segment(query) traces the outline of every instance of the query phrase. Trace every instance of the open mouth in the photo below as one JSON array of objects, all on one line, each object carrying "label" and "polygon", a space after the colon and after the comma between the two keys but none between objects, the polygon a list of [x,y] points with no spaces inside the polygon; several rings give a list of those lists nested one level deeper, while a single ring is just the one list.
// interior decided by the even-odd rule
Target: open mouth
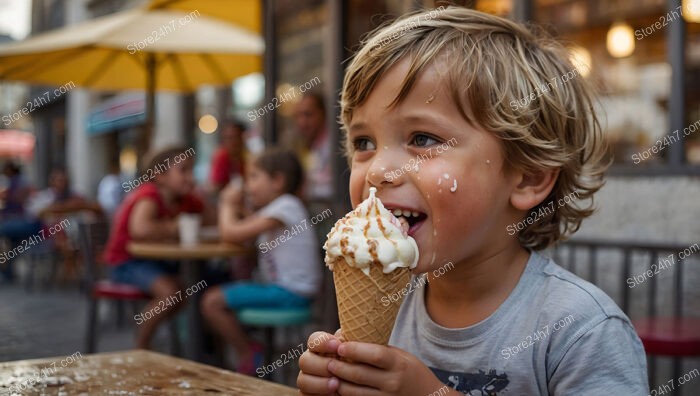
[{"label": "open mouth", "polygon": [[405,221],[408,225],[408,235],[413,236],[418,229],[423,223],[426,218],[427,220],[427,215],[419,211],[412,210],[408,209],[398,208],[387,208],[390,212],[401,221]]}]

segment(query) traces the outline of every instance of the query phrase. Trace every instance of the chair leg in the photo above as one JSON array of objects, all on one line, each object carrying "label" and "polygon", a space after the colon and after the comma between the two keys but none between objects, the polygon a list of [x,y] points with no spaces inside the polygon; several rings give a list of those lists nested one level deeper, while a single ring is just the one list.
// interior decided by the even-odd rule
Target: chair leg
[{"label": "chair leg", "polygon": [[168,325],[170,334],[170,342],[171,354],[175,356],[181,356],[181,350],[179,337],[178,330],[178,318],[179,317],[175,316],[168,321]]},{"label": "chair leg", "polygon": [[96,342],[98,327],[98,314],[98,300],[91,296],[90,295],[88,302],[87,327],[86,343],[86,347],[87,353],[94,353],[96,350]]},{"label": "chair leg", "polygon": [[[32,291],[34,282],[34,277],[36,273],[36,262],[35,264],[36,256],[30,253],[27,256],[27,272],[25,282],[25,290],[29,292]],[[12,265],[16,264],[16,262],[10,264]],[[15,270],[16,272],[16,265]]]},{"label": "chair leg", "polygon": [[263,330],[264,334],[265,344],[266,344],[264,360],[264,365],[270,364],[273,360],[273,356],[275,351],[275,344],[274,346],[275,336],[274,327],[265,327]]},{"label": "chair leg", "polygon": [[124,328],[124,324],[125,324],[124,320],[125,312],[125,302],[122,300],[116,300],[117,320],[117,321],[116,325],[118,329],[120,329]]}]

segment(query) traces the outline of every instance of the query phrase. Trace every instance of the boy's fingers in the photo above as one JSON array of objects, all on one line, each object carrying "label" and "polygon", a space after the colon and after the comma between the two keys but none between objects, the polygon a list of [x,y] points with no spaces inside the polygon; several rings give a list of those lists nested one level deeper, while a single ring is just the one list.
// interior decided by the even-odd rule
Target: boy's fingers
[{"label": "boy's fingers", "polygon": [[326,357],[306,350],[299,358],[299,368],[303,373],[321,377],[331,377],[334,375],[327,370],[328,364],[332,359],[332,357]]},{"label": "boy's fingers", "polygon": [[[365,385],[372,388],[382,388],[387,380],[386,372],[364,364],[356,363],[348,363],[334,359],[328,364],[328,368],[332,376],[336,376],[341,379],[343,383],[347,381],[361,386]],[[344,395],[346,394],[341,391],[338,392]]]},{"label": "boy's fingers", "polygon": [[376,389],[367,387],[343,381],[341,381],[338,391],[338,395],[349,396],[379,396],[386,394],[378,389]]},{"label": "boy's fingers", "polygon": [[392,367],[394,358],[393,354],[389,352],[389,348],[385,346],[360,342],[343,342],[337,349],[337,354],[346,360],[364,363],[378,368],[389,369]]},{"label": "boy's fingers", "polygon": [[300,372],[297,379],[297,385],[302,395],[334,395],[339,387],[340,382],[337,378],[319,377]]},{"label": "boy's fingers", "polygon": [[315,353],[330,354],[335,354],[339,345],[340,345],[340,341],[334,336],[329,333],[323,332],[313,332],[309,337],[307,343],[308,349]]}]

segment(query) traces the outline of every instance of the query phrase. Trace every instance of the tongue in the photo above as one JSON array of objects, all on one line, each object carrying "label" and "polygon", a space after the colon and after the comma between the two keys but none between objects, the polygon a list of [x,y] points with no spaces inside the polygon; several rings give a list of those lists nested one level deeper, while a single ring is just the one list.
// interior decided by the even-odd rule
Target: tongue
[{"label": "tongue", "polygon": [[407,219],[405,217],[401,216],[397,218],[398,219],[401,225],[401,231],[403,236],[406,237],[408,233],[410,226]]}]

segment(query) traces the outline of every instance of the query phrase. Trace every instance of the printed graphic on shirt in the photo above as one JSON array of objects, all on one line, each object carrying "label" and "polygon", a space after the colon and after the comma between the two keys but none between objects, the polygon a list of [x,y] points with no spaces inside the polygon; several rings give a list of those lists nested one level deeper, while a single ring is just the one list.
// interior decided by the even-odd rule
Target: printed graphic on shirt
[{"label": "printed graphic on shirt", "polygon": [[487,373],[479,369],[478,373],[464,373],[452,372],[430,367],[433,372],[442,382],[456,390],[465,394],[475,396],[495,396],[506,388],[509,383],[508,377],[506,373],[501,374],[497,374],[496,370],[491,370]]}]

